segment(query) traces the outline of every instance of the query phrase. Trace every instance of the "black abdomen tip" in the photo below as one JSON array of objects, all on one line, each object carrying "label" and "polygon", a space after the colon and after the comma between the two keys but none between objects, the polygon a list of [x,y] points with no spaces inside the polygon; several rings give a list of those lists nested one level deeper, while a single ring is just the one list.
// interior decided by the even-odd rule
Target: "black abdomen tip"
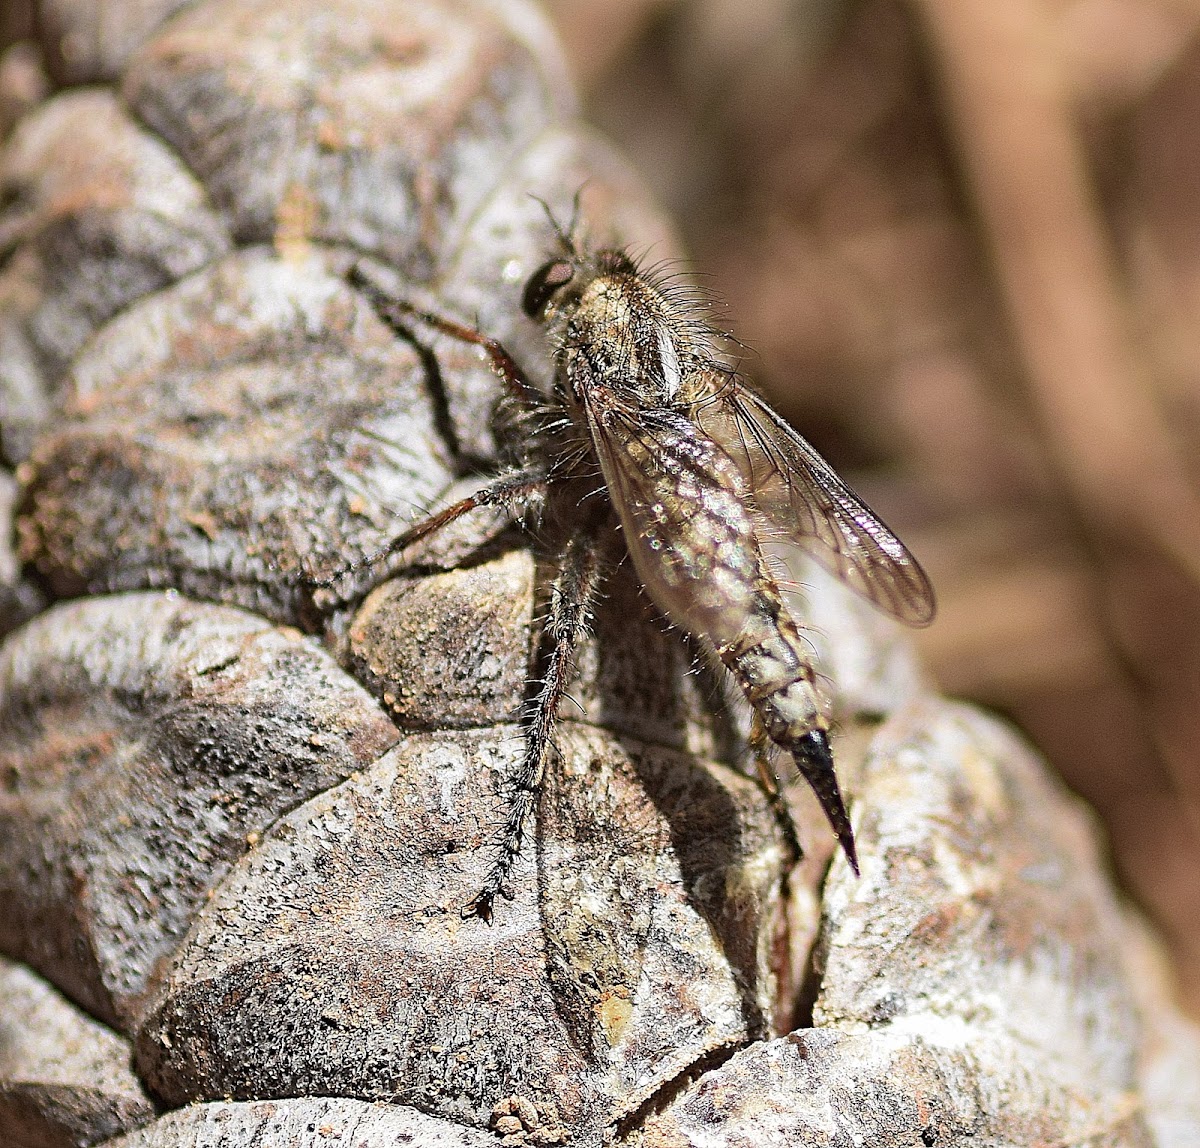
[{"label": "black abdomen tip", "polygon": [[805,734],[791,749],[798,768],[816,795],[856,877],[860,873],[853,832],[837,780],[827,733],[821,729],[814,729]]}]

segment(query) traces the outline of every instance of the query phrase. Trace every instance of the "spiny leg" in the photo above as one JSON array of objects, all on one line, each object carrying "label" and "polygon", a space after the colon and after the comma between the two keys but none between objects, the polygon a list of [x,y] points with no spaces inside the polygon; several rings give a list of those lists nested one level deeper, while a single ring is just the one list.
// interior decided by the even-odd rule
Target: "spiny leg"
[{"label": "spiny leg", "polygon": [[761,719],[757,713],[752,716],[749,743],[754,759],[760,787],[767,798],[777,822],[794,857],[801,859],[804,855],[791,811],[781,791],[778,778],[772,769],[769,756],[771,743]]},{"label": "spiny leg", "polygon": [[403,299],[390,296],[377,284],[372,281],[360,266],[356,265],[349,273],[350,283],[368,296],[377,314],[403,338],[410,339],[412,335],[404,325],[405,318],[414,318],[453,338],[482,348],[487,354],[494,369],[516,398],[538,405],[546,398],[530,383],[524,373],[503,345],[497,340],[474,328],[442,315],[417,307]]},{"label": "spiny leg", "polygon": [[481,891],[463,911],[464,916],[474,914],[490,922],[494,897],[502,889],[521,848],[525,824],[534,807],[545,772],[547,757],[553,747],[552,742],[557,713],[570,677],[575,649],[587,632],[601,574],[601,548],[598,529],[593,525],[570,540],[551,592],[549,616],[544,634],[549,645],[545,674],[525,731],[525,750],[513,784],[512,796],[497,857],[484,881]]},{"label": "spiny leg", "polygon": [[499,506],[515,513],[525,510],[544,497],[553,480],[544,469],[527,469],[501,476],[488,485],[448,507],[425,518],[372,554],[345,565],[330,575],[307,580],[307,586],[316,589],[330,587],[359,570],[372,567],[435,533],[472,510],[487,506]]},{"label": "spiny leg", "polygon": [[[331,575],[308,581],[309,585],[316,588],[328,587],[360,569],[372,566],[443,528],[464,514],[479,507],[500,505],[513,510],[527,508],[531,502],[542,497],[553,479],[545,469],[525,468],[500,477],[487,487],[418,523],[373,554],[346,565]],[[477,330],[393,296],[372,280],[361,264],[355,264],[348,273],[349,283],[366,294],[377,314],[403,339],[412,340],[411,333],[404,324],[404,316],[416,318],[444,333],[465,342],[482,347],[487,352],[493,368],[517,398],[539,407],[545,399],[528,381],[520,368],[501,343]]]}]

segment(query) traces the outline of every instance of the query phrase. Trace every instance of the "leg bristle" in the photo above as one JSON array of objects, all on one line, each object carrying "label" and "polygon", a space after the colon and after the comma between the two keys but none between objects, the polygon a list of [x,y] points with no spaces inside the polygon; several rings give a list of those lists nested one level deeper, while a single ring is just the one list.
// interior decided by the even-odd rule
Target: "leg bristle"
[{"label": "leg bristle", "polygon": [[860,871],[853,832],[837,780],[827,734],[824,730],[814,729],[806,734],[792,749],[797,767],[814,792],[856,876],[860,875]]},{"label": "leg bristle", "polygon": [[463,910],[464,916],[477,916],[490,925],[496,894],[512,899],[506,882],[520,853],[527,820],[534,814],[547,762],[552,750],[558,709],[570,679],[573,654],[579,642],[587,631],[601,573],[601,546],[594,523],[592,529],[570,539],[553,589],[549,615],[542,635],[549,646],[546,671],[530,714],[526,717],[525,750],[513,783],[513,790],[497,855],[480,891]]}]

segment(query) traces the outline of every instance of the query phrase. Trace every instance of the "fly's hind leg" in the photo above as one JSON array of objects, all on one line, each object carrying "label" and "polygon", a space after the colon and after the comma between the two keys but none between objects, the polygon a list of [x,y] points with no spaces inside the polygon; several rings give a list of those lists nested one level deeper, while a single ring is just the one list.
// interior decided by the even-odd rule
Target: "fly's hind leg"
[{"label": "fly's hind leg", "polygon": [[771,765],[771,742],[761,718],[756,712],[753,716],[749,737],[749,745],[754,758],[759,785],[770,805],[777,823],[794,858],[798,859],[804,857],[792,812],[781,790],[779,779]]},{"label": "fly's hind leg", "polygon": [[588,629],[601,574],[602,558],[599,533],[594,527],[573,537],[566,548],[559,572],[553,585],[544,639],[546,647],[544,676],[528,717],[522,761],[512,784],[512,795],[497,856],[477,896],[463,910],[464,916],[476,915],[490,922],[494,897],[501,891],[519,854],[528,817],[534,809],[553,744],[556,716],[570,677],[574,653]]}]

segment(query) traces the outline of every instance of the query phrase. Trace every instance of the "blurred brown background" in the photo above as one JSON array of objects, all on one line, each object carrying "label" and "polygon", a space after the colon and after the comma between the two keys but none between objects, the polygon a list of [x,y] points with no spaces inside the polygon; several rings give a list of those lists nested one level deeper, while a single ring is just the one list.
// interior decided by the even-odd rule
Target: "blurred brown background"
[{"label": "blurred brown background", "polygon": [[1154,916],[1173,949],[1186,1005],[1200,1016],[1200,464],[1200,0],[553,0],[551,6],[596,122],[624,146],[676,217],[696,265],[728,307],[734,332],[757,353],[746,366],[779,406],[852,480],[925,563],[940,593],[940,620],[916,638],[942,687],[1000,710],[1018,722],[1106,821],[1115,868],[1128,891]]}]

